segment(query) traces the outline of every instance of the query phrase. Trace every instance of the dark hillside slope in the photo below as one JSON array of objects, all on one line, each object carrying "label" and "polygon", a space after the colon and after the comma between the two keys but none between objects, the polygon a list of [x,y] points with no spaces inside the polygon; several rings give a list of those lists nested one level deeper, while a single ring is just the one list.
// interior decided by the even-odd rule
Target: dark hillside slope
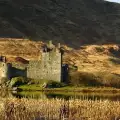
[{"label": "dark hillside slope", "polygon": [[61,41],[60,42],[73,47],[78,47],[81,45],[86,44],[90,44],[97,43],[95,44],[104,43],[120,43],[120,4],[107,2],[103,0],[0,0],[0,37],[24,38],[26,37],[31,39],[34,40],[41,40],[45,41],[52,40],[55,42]]}]

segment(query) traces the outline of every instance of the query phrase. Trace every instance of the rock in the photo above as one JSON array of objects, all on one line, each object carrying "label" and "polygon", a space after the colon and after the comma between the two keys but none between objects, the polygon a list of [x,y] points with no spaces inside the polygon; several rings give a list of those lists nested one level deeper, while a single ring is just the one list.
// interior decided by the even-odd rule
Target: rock
[{"label": "rock", "polygon": [[21,89],[17,87],[13,87],[12,90],[13,91],[20,91]]},{"label": "rock", "polygon": [[17,91],[19,89],[17,87],[13,87],[12,89],[13,91]]},{"label": "rock", "polygon": [[47,83],[44,83],[42,86],[42,88],[46,88],[47,87]]}]

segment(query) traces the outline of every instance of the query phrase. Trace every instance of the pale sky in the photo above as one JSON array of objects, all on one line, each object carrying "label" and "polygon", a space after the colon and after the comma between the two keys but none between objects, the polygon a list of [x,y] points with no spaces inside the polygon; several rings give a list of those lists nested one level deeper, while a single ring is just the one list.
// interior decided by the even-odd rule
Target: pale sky
[{"label": "pale sky", "polygon": [[120,0],[105,0],[108,1],[112,2],[116,2],[120,3]]}]

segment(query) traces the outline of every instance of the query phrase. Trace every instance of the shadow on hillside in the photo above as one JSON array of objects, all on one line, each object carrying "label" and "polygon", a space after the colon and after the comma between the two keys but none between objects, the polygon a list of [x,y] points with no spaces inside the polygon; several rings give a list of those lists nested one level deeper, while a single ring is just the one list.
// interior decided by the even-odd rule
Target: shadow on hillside
[{"label": "shadow on hillside", "polygon": [[85,72],[74,72],[70,73],[69,77],[69,81],[71,85],[78,86],[78,87],[83,86],[102,86],[102,84],[94,74]]},{"label": "shadow on hillside", "polygon": [[4,0],[0,1],[0,37],[3,38],[27,38],[31,40],[37,41],[41,40],[45,42],[48,42],[49,40],[53,40],[54,45],[55,44],[59,42],[73,48],[77,49],[82,45],[96,44],[101,43],[105,40],[105,43],[111,42],[116,43],[116,38],[120,40],[120,30],[118,26],[119,26],[120,22],[119,23],[120,19],[119,13],[120,9],[120,5],[115,3],[111,3],[106,1],[100,0],[92,0],[92,2],[88,0],[76,0],[72,1],[66,0],[44,0],[46,1],[40,0],[41,1],[35,0],[30,1],[28,0],[23,0],[19,1],[13,0]]},{"label": "shadow on hillside", "polygon": [[109,59],[112,63],[116,64],[120,64],[120,59],[115,59],[111,58]]},{"label": "shadow on hillside", "polygon": [[115,57],[120,58],[120,50],[116,50],[113,48],[112,47],[109,51],[113,57]]}]

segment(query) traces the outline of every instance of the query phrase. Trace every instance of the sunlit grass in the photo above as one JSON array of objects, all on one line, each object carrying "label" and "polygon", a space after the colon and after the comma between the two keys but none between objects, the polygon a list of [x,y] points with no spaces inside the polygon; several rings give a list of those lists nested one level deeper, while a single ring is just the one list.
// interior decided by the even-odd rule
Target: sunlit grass
[{"label": "sunlit grass", "polygon": [[73,99],[67,100],[67,101],[63,99],[40,99],[36,100],[34,99],[30,99],[22,98],[24,99],[10,98],[9,99],[3,98],[5,99],[1,99],[0,106],[0,120],[63,120],[63,118],[67,118],[69,120],[84,120],[82,119],[89,120],[112,120],[119,117],[120,113],[120,102],[118,101],[101,100],[97,100],[93,101],[94,100],[89,100],[86,98],[81,98],[80,100],[76,99],[75,100]]}]

